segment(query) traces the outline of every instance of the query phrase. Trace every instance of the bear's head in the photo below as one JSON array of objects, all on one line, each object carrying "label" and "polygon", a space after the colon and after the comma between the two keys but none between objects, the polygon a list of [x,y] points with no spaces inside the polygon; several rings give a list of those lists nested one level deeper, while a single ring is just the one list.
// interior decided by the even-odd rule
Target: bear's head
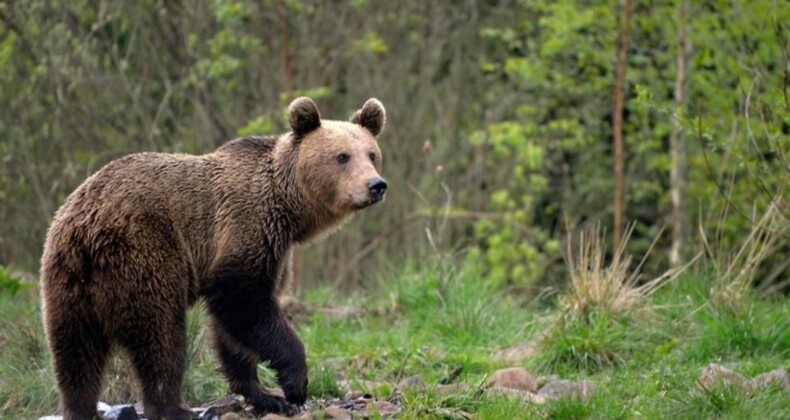
[{"label": "bear's head", "polygon": [[380,174],[382,158],[376,139],[384,127],[386,118],[385,109],[378,99],[370,99],[347,121],[322,120],[316,104],[310,98],[302,97],[291,102],[288,111],[289,123],[292,130],[291,137],[296,149],[296,177],[303,190],[313,204],[327,212],[328,219],[341,220],[357,211],[384,200],[387,184]]}]

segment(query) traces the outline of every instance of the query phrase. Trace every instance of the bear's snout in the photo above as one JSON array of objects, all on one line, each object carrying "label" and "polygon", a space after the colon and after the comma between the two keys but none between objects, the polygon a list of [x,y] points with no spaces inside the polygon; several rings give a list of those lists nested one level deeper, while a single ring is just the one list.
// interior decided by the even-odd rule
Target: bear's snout
[{"label": "bear's snout", "polygon": [[383,200],[387,189],[387,184],[385,180],[379,177],[377,177],[368,182],[368,189],[373,203],[375,203]]}]

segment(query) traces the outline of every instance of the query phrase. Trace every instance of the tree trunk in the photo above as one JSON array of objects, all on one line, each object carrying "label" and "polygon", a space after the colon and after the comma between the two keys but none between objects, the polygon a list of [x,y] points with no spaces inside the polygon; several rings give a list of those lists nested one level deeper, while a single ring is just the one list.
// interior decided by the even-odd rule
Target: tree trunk
[{"label": "tree trunk", "polygon": [[624,161],[623,120],[624,99],[627,53],[629,42],[630,12],[630,0],[625,0],[620,22],[617,54],[613,122],[614,177],[615,185],[614,208],[614,247],[619,246],[623,236],[624,218]]},{"label": "tree trunk", "polygon": [[278,3],[278,22],[280,27],[282,56],[282,66],[283,88],[284,91],[288,97],[287,101],[291,100],[292,91],[293,75],[291,60],[289,28],[287,24],[286,5],[284,0],[279,2]]},{"label": "tree trunk", "polygon": [[686,220],[683,199],[685,193],[686,173],[686,157],[685,144],[682,134],[681,114],[685,95],[685,82],[687,75],[688,46],[686,30],[687,26],[687,17],[689,6],[688,0],[680,0],[678,7],[678,40],[677,73],[674,97],[674,107],[673,130],[670,140],[671,156],[670,191],[672,207],[671,218],[672,240],[670,255],[670,261],[673,266],[679,266],[682,262],[682,253],[684,244]]}]

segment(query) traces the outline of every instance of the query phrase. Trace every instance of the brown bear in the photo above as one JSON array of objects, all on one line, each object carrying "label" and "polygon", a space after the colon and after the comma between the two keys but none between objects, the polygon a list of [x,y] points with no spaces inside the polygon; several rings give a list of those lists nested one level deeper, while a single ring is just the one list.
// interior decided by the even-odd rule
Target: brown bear
[{"label": "brown bear", "polygon": [[[65,419],[94,419],[104,370],[111,347],[118,344],[130,357],[142,390],[145,415],[149,418],[192,418],[192,413],[183,405],[181,391],[187,351],[186,309],[202,297],[211,315],[216,350],[231,391],[242,395],[261,412],[293,412],[306,401],[307,371],[304,347],[279,310],[278,295],[289,275],[291,249],[339,226],[355,212],[384,199],[387,183],[380,177],[381,155],[375,139],[385,126],[385,110],[379,100],[371,99],[347,122],[322,120],[314,101],[302,97],[289,104],[290,133],[279,136],[234,139],[206,156],[148,153],[130,155],[109,163],[82,184],[58,211],[48,233],[41,263],[42,309]],[[266,393],[257,379],[256,366],[261,361],[269,361],[285,394],[285,400]]]}]

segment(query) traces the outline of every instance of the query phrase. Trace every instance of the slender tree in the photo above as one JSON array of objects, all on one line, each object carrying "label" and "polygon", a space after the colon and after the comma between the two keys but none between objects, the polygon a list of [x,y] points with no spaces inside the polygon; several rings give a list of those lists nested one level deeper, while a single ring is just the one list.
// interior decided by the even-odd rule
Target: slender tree
[{"label": "slender tree", "polygon": [[672,207],[671,218],[672,240],[670,255],[671,264],[678,266],[681,262],[685,236],[686,214],[685,216],[683,197],[685,193],[686,175],[686,157],[685,144],[682,132],[681,116],[685,95],[685,83],[687,75],[688,48],[687,29],[687,18],[689,6],[689,0],[680,0],[678,4],[678,39],[677,72],[674,96],[673,130],[670,138],[671,156],[670,192]]},{"label": "slender tree", "polygon": [[630,7],[630,0],[624,0],[623,8],[620,20],[616,67],[613,120],[614,179],[615,183],[614,210],[614,247],[618,246],[623,235],[624,217],[624,152],[623,129],[623,115],[627,52],[629,45]]},{"label": "slender tree", "polygon": [[277,14],[281,38],[283,88],[289,100],[292,93],[293,85],[293,76],[291,55],[290,48],[290,36],[287,22],[286,5],[284,0],[279,2],[278,1]]}]

